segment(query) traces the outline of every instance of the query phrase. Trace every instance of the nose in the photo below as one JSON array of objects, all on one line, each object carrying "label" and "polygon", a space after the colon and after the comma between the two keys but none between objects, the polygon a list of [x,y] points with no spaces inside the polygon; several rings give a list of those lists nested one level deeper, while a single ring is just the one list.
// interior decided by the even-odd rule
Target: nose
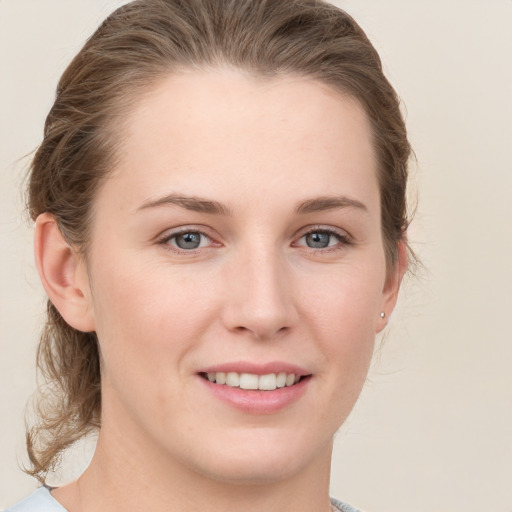
[{"label": "nose", "polygon": [[225,326],[230,331],[249,335],[255,339],[262,340],[267,340],[292,329],[296,323],[299,317],[296,307],[292,274],[285,261],[276,254],[269,251],[260,251],[240,257],[230,264],[225,276],[225,299],[223,307],[222,319]]}]

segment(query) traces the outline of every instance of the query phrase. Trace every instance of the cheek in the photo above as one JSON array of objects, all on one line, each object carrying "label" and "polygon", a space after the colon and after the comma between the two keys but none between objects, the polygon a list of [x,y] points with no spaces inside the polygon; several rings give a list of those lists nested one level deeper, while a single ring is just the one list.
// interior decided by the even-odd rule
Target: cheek
[{"label": "cheek", "polygon": [[172,416],[169,409],[176,403],[182,403],[181,394],[183,390],[178,386],[180,373],[186,368],[187,355],[193,350],[201,327],[197,301],[191,300],[192,290],[182,287],[180,280],[174,280],[172,284],[164,279],[162,273],[148,268],[134,273],[128,271],[129,265],[119,264],[110,268],[106,266],[94,277],[98,285],[94,290],[94,304],[97,321],[97,331],[102,359],[102,383],[103,405],[105,417],[118,417],[128,411],[136,418],[161,418],[154,424],[163,424]]},{"label": "cheek", "polygon": [[311,294],[308,301],[304,303],[303,316],[313,328],[310,336],[315,338],[321,346],[322,361],[330,371],[326,374],[326,378],[331,379],[335,393],[340,389],[352,396],[354,402],[365,380],[373,352],[375,337],[375,327],[379,312],[385,271],[374,267],[359,270],[331,272],[323,287],[323,291]]},{"label": "cheek", "polygon": [[106,371],[117,374],[124,379],[130,375],[130,368],[136,367],[138,373],[144,372],[153,376],[158,372],[162,376],[170,371],[171,363],[184,357],[203,327],[205,319],[210,317],[204,301],[198,293],[198,283],[178,277],[174,272],[140,264],[132,265],[129,260],[118,260],[117,265],[104,265],[94,273],[93,300],[97,331]]},{"label": "cheek", "polygon": [[370,265],[361,267],[341,268],[336,271],[327,272],[323,279],[317,281],[324,283],[316,290],[308,293],[305,289],[304,297],[309,296],[305,304],[305,314],[314,310],[317,322],[326,331],[331,330],[344,333],[344,338],[350,338],[350,334],[354,335],[354,341],[365,332],[373,339],[375,323],[379,310],[382,298],[382,292],[385,276],[385,269]]}]

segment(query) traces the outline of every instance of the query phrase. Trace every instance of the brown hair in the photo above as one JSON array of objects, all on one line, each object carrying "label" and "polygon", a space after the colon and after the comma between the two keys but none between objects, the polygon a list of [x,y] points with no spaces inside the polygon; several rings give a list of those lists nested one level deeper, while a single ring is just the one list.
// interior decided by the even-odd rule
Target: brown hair
[{"label": "brown hair", "polygon": [[[403,240],[408,223],[406,204],[407,165],[410,149],[396,93],[383,74],[379,56],[362,30],[351,17],[338,8],[319,0],[137,0],[121,7],[106,19],[73,60],[59,82],[55,102],[46,120],[43,141],[32,162],[28,191],[28,207],[32,220],[45,211],[54,215],[65,240],[86,254],[92,204],[97,191],[116,159],[116,130],[133,103],[157,81],[173,71],[186,68],[211,68],[226,64],[260,75],[298,74],[316,79],[358,99],[370,119],[379,167],[382,229],[387,262],[391,268],[397,259],[397,243]],[[49,386],[39,397],[39,423],[27,432],[27,445],[32,467],[28,472],[43,481],[47,473],[54,468],[63,450],[100,425],[101,392],[99,355],[96,334],[77,331],[66,324],[52,303],[48,300],[48,316],[38,350],[38,364]]]}]

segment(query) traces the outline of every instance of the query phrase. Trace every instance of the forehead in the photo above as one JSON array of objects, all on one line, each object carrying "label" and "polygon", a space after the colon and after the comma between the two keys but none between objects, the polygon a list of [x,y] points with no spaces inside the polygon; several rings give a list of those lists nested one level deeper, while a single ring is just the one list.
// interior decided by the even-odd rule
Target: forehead
[{"label": "forehead", "polygon": [[[121,152],[113,175],[119,194],[124,186],[124,198],[137,201],[174,187],[185,193],[209,196],[212,185],[221,201],[233,199],[233,186],[241,187],[237,194],[248,194],[256,190],[271,191],[282,184],[292,194],[331,194],[333,186],[341,179],[345,181],[343,193],[367,196],[369,189],[378,195],[375,158],[367,116],[356,99],[342,94],[315,80],[296,76],[284,76],[267,78],[249,75],[237,70],[220,69],[207,71],[187,71],[171,74],[142,96],[125,120],[121,135]],[[241,190],[247,182],[247,190]]]}]

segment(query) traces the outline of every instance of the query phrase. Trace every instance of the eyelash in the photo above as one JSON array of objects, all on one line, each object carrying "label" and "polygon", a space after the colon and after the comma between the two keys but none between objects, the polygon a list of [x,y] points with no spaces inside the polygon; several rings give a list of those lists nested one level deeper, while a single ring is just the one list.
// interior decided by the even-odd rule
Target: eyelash
[{"label": "eyelash", "polygon": [[309,247],[305,245],[301,245],[298,247],[305,247],[317,253],[321,253],[332,252],[341,250],[345,247],[354,244],[350,237],[346,232],[339,231],[335,229],[318,226],[309,229],[301,235],[298,239],[299,241],[312,234],[326,234],[334,237],[339,241],[333,245],[329,245],[324,248],[317,248]]},{"label": "eyelash", "polygon": [[[338,251],[349,245],[353,245],[353,241],[351,240],[349,235],[332,228],[320,227],[312,227],[302,234],[292,245],[305,248],[317,253],[322,253]],[[184,254],[194,254],[205,247],[199,247],[195,249],[183,249],[175,245],[171,245],[169,242],[179,236],[186,234],[198,234],[206,238],[218,246],[221,244],[214,241],[212,237],[203,230],[193,227],[187,227],[176,231],[165,234],[157,240],[157,243],[163,245],[169,250]],[[316,233],[325,234],[335,237],[338,241],[336,244],[328,246],[324,248],[315,248],[296,243],[309,235]]]},{"label": "eyelash", "polygon": [[204,247],[199,247],[195,249],[183,249],[175,245],[171,245],[169,242],[177,237],[181,235],[188,234],[199,234],[202,236],[215,243],[210,235],[200,229],[193,227],[187,227],[174,232],[168,233],[163,236],[157,240],[157,244],[158,243],[164,246],[168,249],[179,253],[194,254],[200,250]]}]

